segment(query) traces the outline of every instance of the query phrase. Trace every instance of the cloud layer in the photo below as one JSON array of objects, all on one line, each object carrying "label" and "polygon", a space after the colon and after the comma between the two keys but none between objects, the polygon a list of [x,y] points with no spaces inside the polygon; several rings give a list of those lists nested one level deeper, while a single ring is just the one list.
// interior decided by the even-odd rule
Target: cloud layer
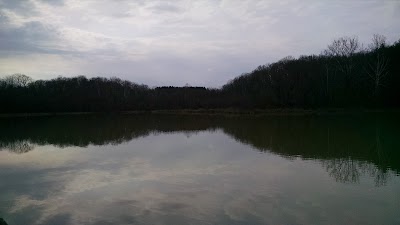
[{"label": "cloud layer", "polygon": [[186,84],[218,87],[230,79],[259,65],[276,60],[285,56],[318,53],[335,37],[346,35],[358,35],[363,42],[367,42],[375,32],[388,36],[389,41],[399,40],[398,32],[400,28],[400,1],[332,1],[328,2],[312,1],[213,0],[196,1],[184,0],[165,1],[157,0],[119,1],[105,0],[98,1],[90,0],[83,1],[77,0],[0,0],[0,76],[15,73],[24,73],[36,78],[52,78],[59,75],[70,76],[81,74],[92,76],[115,76],[150,85],[182,85]]}]

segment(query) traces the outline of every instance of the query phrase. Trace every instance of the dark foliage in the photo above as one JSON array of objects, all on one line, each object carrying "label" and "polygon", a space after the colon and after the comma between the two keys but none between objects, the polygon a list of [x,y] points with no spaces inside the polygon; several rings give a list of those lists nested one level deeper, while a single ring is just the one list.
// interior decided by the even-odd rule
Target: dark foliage
[{"label": "dark foliage", "polygon": [[[400,107],[400,101],[398,101],[400,80],[400,40],[389,47],[384,44],[368,49],[362,49],[348,53],[336,53],[329,50],[331,46],[322,55],[302,56],[297,59],[288,57],[272,64],[260,66],[250,73],[239,76],[224,86],[223,90],[229,93],[228,96],[235,96],[236,102],[231,102],[232,106],[240,105],[242,107],[256,108],[277,107],[289,108],[354,107]],[[342,38],[345,40],[353,38]]]},{"label": "dark foliage", "polygon": [[302,56],[297,59],[291,57],[287,57],[275,63],[260,66],[250,73],[241,75],[229,82],[220,89],[209,89],[202,87],[162,87],[152,88],[116,78],[107,79],[98,77],[89,79],[83,76],[71,78],[60,77],[56,79],[35,81],[24,75],[18,74],[10,76],[0,80],[0,113],[68,112],[130,111],[135,110],[235,108],[255,109],[276,108],[316,108],[339,107],[399,107],[400,85],[400,41],[390,45],[386,45],[384,36],[375,35],[368,49],[361,48],[357,38],[345,37],[335,40],[321,55]]}]

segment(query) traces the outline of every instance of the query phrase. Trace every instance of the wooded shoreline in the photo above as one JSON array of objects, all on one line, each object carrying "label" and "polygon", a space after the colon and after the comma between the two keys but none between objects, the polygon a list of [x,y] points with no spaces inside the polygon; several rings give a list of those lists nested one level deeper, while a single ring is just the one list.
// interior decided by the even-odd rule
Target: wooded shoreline
[{"label": "wooded shoreline", "polygon": [[374,35],[373,42],[365,49],[356,37],[343,37],[332,42],[324,52],[319,55],[301,56],[297,58],[291,57],[286,57],[274,63],[262,65],[251,72],[240,75],[219,88],[211,88],[186,85],[177,87],[169,86],[151,87],[115,77],[108,78],[100,77],[60,77],[49,80],[35,80],[23,74],[16,74],[0,78],[0,113],[10,115],[30,113],[29,115],[70,114],[81,114],[91,112],[136,112],[195,114],[309,114],[322,112],[379,110],[380,109],[400,109],[400,81],[400,40],[392,44],[387,44],[384,36]]},{"label": "wooded shoreline", "polygon": [[137,114],[156,115],[193,115],[216,116],[281,116],[324,115],[356,114],[373,113],[400,113],[400,109],[286,109],[280,108],[278,109],[259,109],[253,110],[231,109],[195,109],[173,110],[158,110],[136,111],[126,111],[104,112],[59,112],[37,113],[16,113],[0,114],[0,118],[25,117],[35,117],[58,116],[100,115],[133,115]]}]

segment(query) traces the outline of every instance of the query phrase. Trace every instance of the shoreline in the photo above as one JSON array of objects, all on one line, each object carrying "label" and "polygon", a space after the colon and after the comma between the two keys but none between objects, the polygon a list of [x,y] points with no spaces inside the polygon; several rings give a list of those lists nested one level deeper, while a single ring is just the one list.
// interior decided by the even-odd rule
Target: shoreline
[{"label": "shoreline", "polygon": [[400,109],[350,109],[342,108],[320,109],[292,109],[279,108],[275,109],[256,109],[252,110],[234,109],[189,109],[167,110],[158,110],[136,111],[93,112],[57,112],[35,113],[10,113],[0,114],[0,118],[23,117],[43,117],[47,116],[88,115],[132,115],[136,114],[157,115],[193,115],[216,116],[288,116],[292,115],[294,116],[317,115],[329,115],[352,114],[377,113],[400,113]]}]

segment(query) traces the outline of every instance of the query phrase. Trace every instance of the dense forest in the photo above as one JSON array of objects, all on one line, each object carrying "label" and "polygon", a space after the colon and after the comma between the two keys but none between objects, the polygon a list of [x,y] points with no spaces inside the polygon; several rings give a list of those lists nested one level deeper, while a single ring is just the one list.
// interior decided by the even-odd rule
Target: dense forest
[{"label": "dense forest", "polygon": [[344,37],[336,39],[319,55],[301,56],[297,58],[289,56],[277,62],[260,66],[250,73],[242,74],[218,89],[213,89],[202,87],[159,87],[153,88],[117,78],[88,78],[81,76],[70,78],[61,77],[50,80],[34,80],[25,75],[17,74],[0,79],[0,113],[68,112],[132,111],[137,110],[184,109],[209,109],[226,108],[249,109],[288,108],[378,108],[395,108],[400,106],[398,98],[400,94],[400,40],[392,44],[388,44],[385,37],[381,35],[374,35],[370,44],[366,45],[360,43],[356,37]]}]

